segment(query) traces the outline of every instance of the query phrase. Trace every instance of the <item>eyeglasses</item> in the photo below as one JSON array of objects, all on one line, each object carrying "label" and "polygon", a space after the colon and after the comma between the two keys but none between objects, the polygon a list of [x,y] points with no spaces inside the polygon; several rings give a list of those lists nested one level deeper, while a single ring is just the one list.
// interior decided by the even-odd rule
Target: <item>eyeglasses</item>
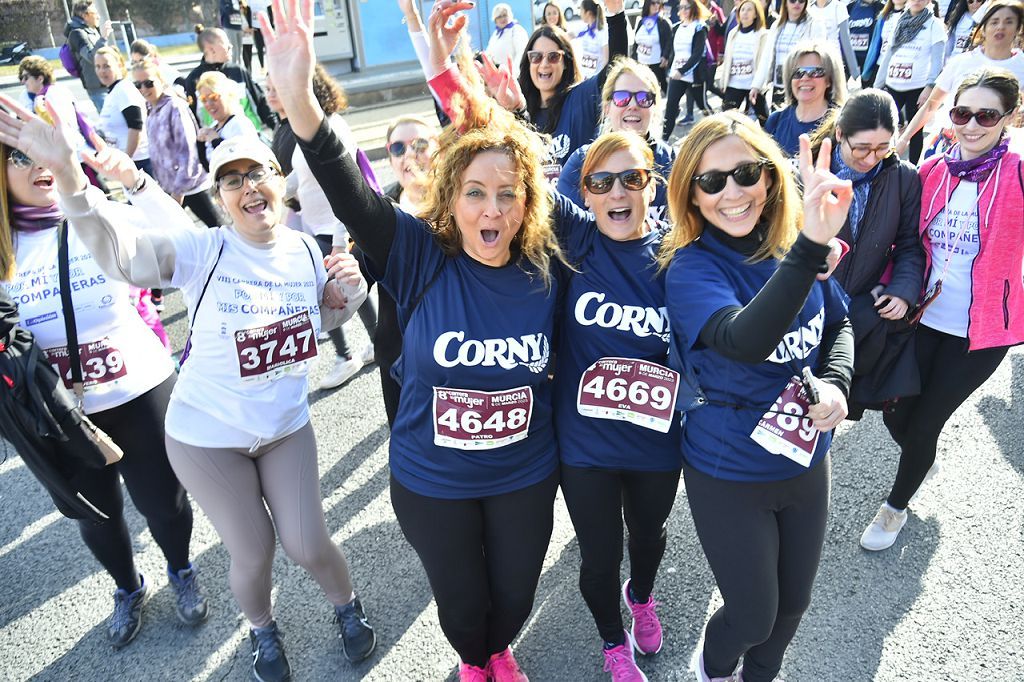
[{"label": "eyeglasses", "polygon": [[272,175],[276,174],[276,170],[263,166],[259,166],[246,173],[236,172],[232,172],[226,173],[217,179],[217,185],[219,189],[227,191],[234,191],[241,188],[245,179],[248,178],[254,187],[266,182]]},{"label": "eyeglasses", "polygon": [[853,157],[859,160],[864,160],[873,154],[874,155],[883,159],[889,157],[895,152],[895,148],[891,144],[874,147],[866,145],[860,145],[854,146],[847,137],[843,139],[849,148]]},{"label": "eyeglasses", "polygon": [[587,175],[583,179],[583,185],[590,192],[594,194],[604,194],[610,192],[615,182],[617,178],[624,188],[631,191],[640,191],[649,185],[652,175],[649,169],[629,169],[617,173],[607,172],[598,172]]},{"label": "eyeglasses", "polygon": [[200,101],[204,103],[209,102],[216,102],[221,100],[220,94],[214,92],[199,97]]},{"label": "eyeglasses", "polygon": [[398,158],[402,157],[411,149],[415,154],[424,153],[429,149],[430,143],[427,139],[417,138],[408,142],[398,141],[390,143],[387,147],[389,154],[393,157]]},{"label": "eyeglasses", "polygon": [[8,159],[14,167],[23,170],[31,167],[35,165],[32,159],[18,149],[12,149],[8,155]]},{"label": "eyeglasses", "polygon": [[552,51],[546,53],[539,51],[531,50],[526,53],[528,59],[531,64],[540,64],[542,60],[549,64],[556,64],[562,61],[564,54],[562,50]]},{"label": "eyeglasses", "polygon": [[611,100],[614,105],[619,108],[624,108],[628,106],[633,99],[635,99],[637,106],[641,108],[649,108],[653,106],[655,102],[655,93],[648,91],[640,91],[616,90],[611,93]]},{"label": "eyeglasses", "polygon": [[155,84],[154,80],[150,79],[139,81],[134,81],[133,83],[136,88],[140,90],[144,87],[150,89],[154,88]]},{"label": "eyeglasses", "polygon": [[796,67],[790,77],[792,79],[810,78],[815,79],[824,78],[827,74],[825,68],[820,66],[804,66],[800,67]]},{"label": "eyeglasses", "polygon": [[973,112],[968,106],[955,106],[950,111],[950,120],[956,125],[967,125],[973,117],[980,126],[988,128],[996,126],[1000,120],[1013,111],[1003,112],[988,108],[983,108]]},{"label": "eyeglasses", "polygon": [[766,158],[758,161],[741,164],[729,171],[711,171],[694,177],[692,181],[698,185],[702,191],[708,194],[716,194],[721,192],[725,189],[729,176],[733,177],[736,183],[743,187],[749,187],[755,185],[760,179],[762,175],[762,169],[772,165]]}]

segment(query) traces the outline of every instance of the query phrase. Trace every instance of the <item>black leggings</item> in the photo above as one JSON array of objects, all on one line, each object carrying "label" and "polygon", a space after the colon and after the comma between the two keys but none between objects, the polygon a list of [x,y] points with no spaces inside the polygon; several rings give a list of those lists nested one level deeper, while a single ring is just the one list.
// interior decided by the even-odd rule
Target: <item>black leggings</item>
[{"label": "black leggings", "polygon": [[81,493],[111,518],[100,525],[86,520],[79,521],[79,528],[86,545],[115,581],[118,587],[132,592],[139,588],[138,573],[134,563],[131,537],[123,513],[123,498],[119,484],[122,477],[138,511],[145,517],[153,538],[161,549],[170,568],[176,571],[189,566],[189,547],[193,524],[192,511],[185,492],[168,463],[164,441],[164,421],[166,409],[177,375],[173,375],[146,393],[120,406],[89,415],[93,422],[107,433],[124,451],[123,460],[99,470],[85,469],[76,482]]},{"label": "black leggings", "polygon": [[[727,87],[724,92],[722,98],[722,111],[743,108],[748,100],[750,90]],[[767,103],[763,93],[759,92],[753,105],[754,112],[759,122],[763,126],[767,119],[768,115]]]},{"label": "black leggings", "polygon": [[945,424],[956,409],[993,374],[1008,352],[1006,347],[986,349],[968,352],[968,340],[919,325],[915,338],[915,348],[921,383],[921,395],[898,400],[892,411],[884,415],[884,422],[894,440],[902,448],[896,480],[886,501],[895,509],[905,509],[923,481],[928,471],[935,461],[938,438]]},{"label": "black leggings", "polygon": [[[377,310],[369,296],[358,309],[357,313],[367,332],[372,343],[376,334],[377,318]],[[337,357],[351,359],[352,354],[343,330],[343,325],[329,331],[328,335],[334,345]],[[315,239],[324,257],[330,254],[333,248],[333,239],[331,235],[315,235]]]},{"label": "black leggings", "polygon": [[225,222],[222,217],[221,213],[207,190],[201,191],[183,196],[183,207],[191,209],[194,214],[205,224],[209,227],[217,227]]},{"label": "black leggings", "polygon": [[500,495],[478,499],[456,500],[426,497],[408,490],[392,477],[390,487],[392,504],[403,533],[418,555],[424,567],[436,601],[441,629],[463,662],[483,668],[491,655],[507,648],[519,632],[531,612],[538,582],[553,526],[553,503],[558,484],[557,469],[547,479],[523,489]]},{"label": "black leggings", "polygon": [[[914,118],[919,109],[917,102],[924,88],[915,89],[901,92],[888,87],[884,89],[890,93],[895,101],[900,118],[900,123],[905,124]],[[921,155],[923,147],[923,128],[911,137],[908,148],[908,158],[909,162],[916,165]]]},{"label": "black leggings", "polygon": [[599,634],[605,642],[622,644],[624,628],[620,608],[620,566],[622,562],[623,516],[629,532],[630,581],[634,597],[640,602],[646,602],[653,590],[656,575],[666,547],[665,524],[676,497],[680,474],[679,470],[661,472],[612,470],[574,467],[563,464],[561,468],[561,487],[577,536],[582,560],[579,580],[580,590],[594,618]]},{"label": "black leggings", "polygon": [[742,655],[744,682],[770,682],[778,674],[787,648],[809,603],[823,545],[828,511],[831,463],[829,454],[811,470],[791,479],[767,482],[739,482],[716,479],[684,464],[683,477],[696,531],[725,603],[711,616],[706,627],[703,653],[705,671],[709,677],[725,677],[732,674]]},{"label": "black leggings", "polygon": [[673,79],[669,81],[663,129],[663,139],[667,141],[674,130],[676,126],[680,108],[680,101],[685,94],[686,97],[686,114],[689,118],[693,113],[695,100],[698,107],[703,110],[706,106],[702,84]]}]

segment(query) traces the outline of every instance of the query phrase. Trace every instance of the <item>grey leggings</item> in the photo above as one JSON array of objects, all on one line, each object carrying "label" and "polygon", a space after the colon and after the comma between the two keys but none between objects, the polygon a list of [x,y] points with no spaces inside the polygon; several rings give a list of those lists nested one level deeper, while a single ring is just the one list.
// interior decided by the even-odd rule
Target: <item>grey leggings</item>
[{"label": "grey leggings", "polygon": [[271,571],[275,545],[274,532],[275,526],[286,554],[313,575],[333,605],[342,605],[351,601],[353,589],[348,566],[344,556],[327,531],[321,500],[315,435],[309,422],[291,435],[262,446],[253,454],[246,449],[205,448],[188,445],[166,436],[168,457],[176,475],[211,521],[230,555],[230,587],[244,614],[254,627],[265,627],[272,621],[271,592]]}]

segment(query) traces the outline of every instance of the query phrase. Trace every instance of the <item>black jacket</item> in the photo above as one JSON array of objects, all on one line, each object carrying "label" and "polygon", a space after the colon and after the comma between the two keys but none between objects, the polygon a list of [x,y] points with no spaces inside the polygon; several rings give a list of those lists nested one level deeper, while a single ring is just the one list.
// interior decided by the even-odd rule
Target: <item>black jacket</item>
[{"label": "black jacket", "polygon": [[107,45],[107,40],[103,38],[97,29],[90,26],[80,17],[75,16],[65,25],[64,35],[73,54],[80,73],[79,78],[84,88],[88,91],[100,90],[105,88],[95,71],[94,58],[96,51]]},{"label": "black jacket", "polygon": [[30,471],[45,487],[60,512],[65,516],[102,522],[109,518],[82,495],[75,484],[76,476],[85,469],[99,469],[106,465],[103,455],[81,427],[82,413],[75,400],[51,366],[30,332],[18,326],[19,319],[17,307],[5,290],[0,289],[0,435],[12,444]]}]

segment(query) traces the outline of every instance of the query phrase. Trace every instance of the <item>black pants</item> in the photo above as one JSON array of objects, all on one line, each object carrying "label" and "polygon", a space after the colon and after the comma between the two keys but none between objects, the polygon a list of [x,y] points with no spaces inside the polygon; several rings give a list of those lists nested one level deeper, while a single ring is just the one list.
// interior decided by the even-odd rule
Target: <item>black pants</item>
[{"label": "black pants", "polygon": [[190,209],[201,221],[209,227],[216,227],[225,223],[220,212],[209,193],[206,190],[183,196],[183,206]]},{"label": "black pants", "polygon": [[[919,109],[917,102],[924,88],[915,89],[901,92],[887,87],[884,89],[890,93],[896,103],[901,125],[905,124],[913,119]],[[921,155],[923,148],[923,128],[911,137],[908,148],[908,158],[909,162],[916,165]]]},{"label": "black pants", "polygon": [[884,421],[892,437],[901,448],[900,462],[895,482],[888,497],[888,503],[896,509],[905,509],[935,460],[938,438],[945,424],[956,409],[993,374],[1007,353],[1007,347],[986,349],[968,352],[968,340],[919,325],[915,338],[915,348],[921,381],[921,395],[902,399],[896,402],[894,410],[884,415]]},{"label": "black pants", "polygon": [[441,629],[464,663],[483,667],[492,654],[503,651],[517,635],[531,612],[538,582],[553,526],[553,503],[558,484],[558,471],[540,483],[506,494],[479,499],[454,500],[425,497],[412,492],[392,478],[390,487],[392,504],[403,533],[418,555],[426,571],[436,602]]},{"label": "black pants", "polygon": [[653,590],[656,575],[666,547],[665,524],[676,497],[680,470],[661,472],[613,470],[572,467],[564,464],[561,468],[561,486],[576,533],[581,555],[580,590],[593,616],[600,635],[605,642],[622,643],[624,629],[620,607],[620,566],[622,562],[623,516],[629,532],[630,581],[634,597],[640,602],[646,602]]},{"label": "black pants", "polygon": [[653,64],[647,65],[654,74],[658,81],[663,97],[667,90],[667,76],[666,69],[659,64]]},{"label": "black pants", "polygon": [[122,589],[133,591],[139,587],[130,534],[123,515],[123,499],[119,482],[122,477],[137,510],[145,517],[153,538],[161,549],[170,568],[178,571],[189,566],[189,547],[193,524],[192,511],[185,492],[168,463],[164,441],[164,421],[166,409],[177,375],[173,373],[168,379],[146,393],[120,406],[89,415],[93,422],[107,433],[124,451],[123,460],[99,470],[87,470],[77,479],[81,492],[111,519],[98,525],[86,520],[79,521],[80,532],[88,548]]},{"label": "black pants", "polygon": [[828,509],[831,464],[829,455],[814,468],[790,480],[749,483],[716,479],[684,464],[683,476],[696,531],[725,603],[712,615],[706,627],[703,653],[705,670],[711,678],[731,675],[742,655],[744,682],[770,682],[778,674],[787,648],[809,603],[823,545]]},{"label": "black pants", "polygon": [[[722,97],[722,110],[737,109],[742,109],[748,100],[750,90],[727,87]],[[754,112],[762,127],[766,121],[768,116],[767,103],[763,93],[759,92],[753,105]]]},{"label": "black pants", "polygon": [[691,117],[693,113],[695,100],[700,109],[706,108],[704,92],[702,84],[679,80],[669,80],[663,131],[663,139],[667,141],[675,128],[680,110],[680,101],[685,94],[686,98],[686,117]]},{"label": "black pants", "polygon": [[[372,343],[376,334],[377,320],[377,311],[372,301],[368,297],[356,311],[368,334]],[[342,326],[329,331],[328,335],[334,345],[337,357],[351,359],[352,355]],[[329,235],[315,235],[315,239],[324,257],[331,253],[333,246],[333,238]]]}]

